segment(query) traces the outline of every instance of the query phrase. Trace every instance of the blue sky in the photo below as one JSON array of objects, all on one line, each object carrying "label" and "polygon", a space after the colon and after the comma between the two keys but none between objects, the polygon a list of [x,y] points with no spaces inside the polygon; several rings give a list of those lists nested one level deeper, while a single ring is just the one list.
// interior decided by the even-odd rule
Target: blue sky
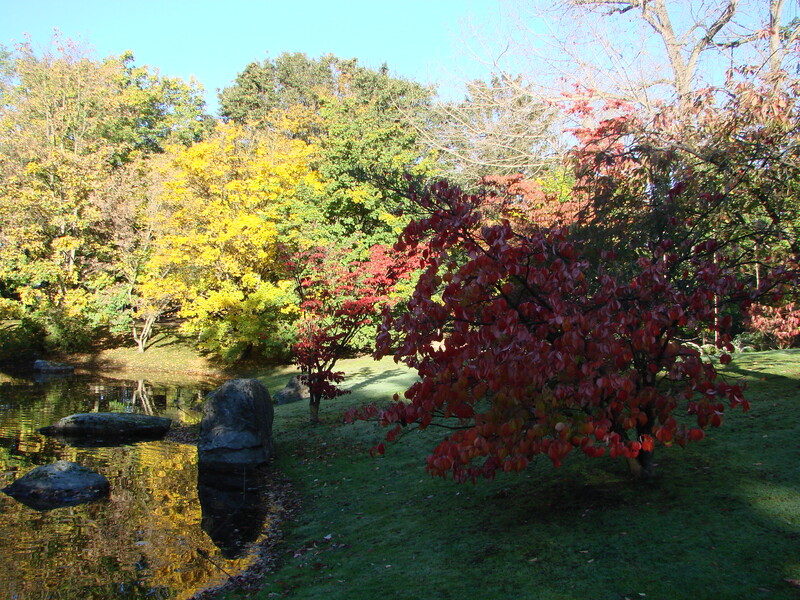
[{"label": "blue sky", "polygon": [[226,87],[248,63],[276,57],[283,52],[303,52],[314,57],[330,52],[343,58],[357,57],[362,65],[376,68],[386,62],[392,73],[426,83],[441,82],[443,96],[457,95],[457,80],[486,75],[479,62],[470,58],[463,48],[473,26],[483,26],[500,20],[500,0],[226,0],[222,1],[184,0],[0,0],[0,43],[10,47],[30,34],[35,47],[46,47],[55,28],[67,37],[93,45],[97,58],[133,50],[137,64],[157,67],[162,74],[187,79],[193,75],[205,88],[209,111],[216,111],[216,89]]}]

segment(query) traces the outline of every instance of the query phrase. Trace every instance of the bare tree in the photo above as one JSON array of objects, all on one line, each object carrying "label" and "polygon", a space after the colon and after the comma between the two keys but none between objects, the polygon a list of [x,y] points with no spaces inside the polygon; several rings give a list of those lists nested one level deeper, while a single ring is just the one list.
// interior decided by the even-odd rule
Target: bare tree
[{"label": "bare tree", "polygon": [[[440,103],[424,122],[415,122],[422,141],[442,156],[450,178],[469,186],[485,175],[510,175],[516,172],[533,179],[552,166],[566,144],[561,133],[573,116],[559,110],[565,96],[603,106],[609,100],[623,101],[637,107],[645,121],[674,99],[688,116],[695,93],[700,89],[722,87],[730,67],[752,64],[773,72],[790,68],[799,56],[796,50],[800,28],[799,0],[572,0],[555,3],[539,0],[506,0],[503,27],[500,31],[474,30],[464,34],[466,50],[471,57],[483,63],[488,74],[486,81],[470,81],[462,102]],[[590,126],[586,112],[577,111],[578,125]],[[599,109],[593,118],[602,119],[606,113]]]},{"label": "bare tree", "polygon": [[702,17],[691,22],[683,32],[676,30],[667,5],[667,0],[571,0],[572,5],[580,7],[606,9],[606,14],[625,13],[632,10],[637,12],[642,20],[649,25],[659,38],[664,47],[672,75],[672,84],[680,101],[688,101],[696,76],[698,62],[702,53],[716,47],[715,40],[725,26],[730,23],[739,5],[739,0],[728,0],[710,10]]},{"label": "bare tree", "polygon": [[764,70],[793,69],[798,63],[797,41],[800,30],[800,3],[796,0],[561,0],[555,3],[547,0],[505,0],[501,24],[493,29],[491,25],[475,26],[463,32],[465,52],[472,58],[482,63],[489,74],[523,74],[525,83],[541,98],[556,101],[566,92],[577,98],[583,91],[587,98],[619,99],[655,113],[664,101],[686,97],[690,91],[722,85],[729,68],[744,65],[759,66]]},{"label": "bare tree", "polygon": [[441,155],[451,178],[466,187],[476,184],[484,175],[508,175],[521,173],[528,177],[534,177],[548,167],[561,152],[557,130],[554,126],[558,116],[558,110],[553,104],[545,101],[518,77],[512,77],[500,73],[487,82],[475,80],[467,84],[466,96],[462,102],[439,103],[425,121],[415,123],[422,142]]}]

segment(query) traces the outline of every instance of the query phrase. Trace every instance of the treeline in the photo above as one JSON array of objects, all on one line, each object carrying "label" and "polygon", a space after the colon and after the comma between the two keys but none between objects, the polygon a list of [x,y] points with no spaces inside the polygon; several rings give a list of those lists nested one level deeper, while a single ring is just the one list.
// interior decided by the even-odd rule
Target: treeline
[{"label": "treeline", "polygon": [[311,59],[302,54],[285,54],[272,61],[250,64],[220,96],[222,120],[207,117],[198,85],[162,76],[153,68],[136,66],[131,53],[98,61],[70,42],[56,39],[52,50],[38,55],[26,44],[4,55],[0,141],[0,306],[1,318],[18,320],[52,349],[77,351],[107,332],[132,334],[143,350],[156,322],[167,314],[180,317],[201,348],[231,360],[252,352],[287,353],[300,300],[297,288],[307,266],[293,258],[318,247],[357,259],[378,243],[392,243],[406,222],[403,210],[407,174],[424,179],[435,170],[434,162],[406,122],[429,109],[433,93],[418,84],[332,56]]},{"label": "treeline", "polygon": [[[785,33],[782,60],[731,68],[724,82],[714,87],[696,85],[648,105],[589,87],[574,87],[571,93],[548,98],[521,77],[500,72],[486,81],[469,83],[463,102],[440,103],[431,89],[348,59],[288,54],[246,66],[220,97],[220,120],[206,115],[199,84],[162,76],[153,67],[137,66],[132,53],[97,60],[86,49],[58,37],[43,54],[26,45],[0,53],[0,315],[5,343],[17,335],[46,349],[73,351],[85,348],[107,333],[131,336],[143,351],[160,319],[176,316],[202,349],[231,361],[248,355],[285,356],[298,340],[298,325],[311,295],[318,306],[363,288],[347,279],[357,272],[376,273],[363,265],[382,257],[408,224],[436,210],[418,203],[428,183],[444,178],[478,194],[472,198],[487,226],[507,221],[533,229],[560,227],[598,260],[614,256],[609,268],[621,271],[668,238],[682,244],[716,242],[742,273],[758,281],[777,265],[790,265],[800,253],[798,80],[792,69],[797,27]],[[734,315],[743,344],[794,344],[798,333],[791,293],[781,293],[778,307],[765,300],[749,315]],[[332,261],[352,268],[319,297],[309,293],[310,281],[319,288]],[[411,293],[413,280],[392,282],[390,304]],[[469,258],[455,249],[442,260],[455,265]],[[713,327],[693,337],[695,342],[715,341]],[[354,333],[346,338],[351,346],[366,346],[369,340]],[[327,315],[342,311],[342,303],[327,308]]]}]

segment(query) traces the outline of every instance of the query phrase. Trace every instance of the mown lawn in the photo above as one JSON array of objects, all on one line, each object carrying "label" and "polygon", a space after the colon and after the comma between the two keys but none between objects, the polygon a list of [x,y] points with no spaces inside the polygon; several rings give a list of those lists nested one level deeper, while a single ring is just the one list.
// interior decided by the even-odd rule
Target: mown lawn
[{"label": "mown lawn", "polygon": [[[372,459],[366,451],[384,432],[370,423],[343,425],[339,416],[347,406],[387,398],[413,381],[413,374],[390,362],[350,361],[344,365],[353,393],[324,405],[322,426],[307,425],[307,405],[276,406],[275,434],[279,452],[278,465],[293,481],[304,501],[299,518],[287,524],[279,569],[266,577],[264,590],[253,597],[381,599],[518,598],[553,599],[788,599],[800,596],[800,503],[800,351],[739,354],[724,373],[747,379],[752,411],[730,413],[722,427],[688,448],[658,449],[659,476],[650,482],[632,481],[622,460],[587,459],[577,453],[558,470],[542,457],[523,474],[472,485],[432,479],[424,471],[424,459],[442,431],[415,433],[388,447],[386,457]],[[270,389],[278,389],[286,374],[264,379]]]}]

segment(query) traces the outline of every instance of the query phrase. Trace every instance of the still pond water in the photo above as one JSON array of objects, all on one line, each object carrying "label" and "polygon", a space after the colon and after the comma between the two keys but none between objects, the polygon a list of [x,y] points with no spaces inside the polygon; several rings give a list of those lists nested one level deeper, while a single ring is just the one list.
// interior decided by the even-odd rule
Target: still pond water
[{"label": "still pond water", "polygon": [[[124,381],[82,376],[70,376],[41,380],[18,377],[0,382],[0,489],[35,467],[59,460],[75,461],[105,475],[111,483],[111,497],[97,502],[39,512],[0,493],[0,600],[153,598],[157,599],[188,598],[199,590],[224,583],[228,575],[242,571],[252,559],[249,542],[262,530],[265,512],[258,509],[258,492],[226,489],[218,491],[201,480],[199,488],[196,446],[168,441],[151,441],[113,447],[74,447],[35,431],[69,414],[95,411],[138,412],[170,417],[175,423],[197,423],[202,415],[195,409],[204,395],[216,386],[212,383],[168,384],[143,380]],[[229,522],[237,512],[246,519],[242,524]]]}]

